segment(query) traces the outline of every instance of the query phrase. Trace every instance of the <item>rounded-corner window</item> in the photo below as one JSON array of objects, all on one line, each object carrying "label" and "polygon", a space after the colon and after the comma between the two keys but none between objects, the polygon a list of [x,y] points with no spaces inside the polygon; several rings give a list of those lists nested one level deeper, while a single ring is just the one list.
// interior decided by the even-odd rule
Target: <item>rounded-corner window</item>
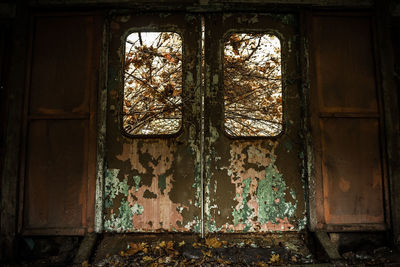
[{"label": "rounded-corner window", "polygon": [[232,33],[225,38],[224,47],[224,66],[223,71],[224,77],[223,81],[224,85],[224,128],[226,133],[232,137],[271,137],[279,135],[283,129],[282,81],[281,58],[281,43],[277,36],[267,33]]},{"label": "rounded-corner window", "polygon": [[182,38],[177,32],[132,32],[126,37],[125,44],[124,71],[124,87],[122,109],[122,126],[124,133],[132,137],[139,136],[163,136],[172,135],[178,133],[182,126]]}]

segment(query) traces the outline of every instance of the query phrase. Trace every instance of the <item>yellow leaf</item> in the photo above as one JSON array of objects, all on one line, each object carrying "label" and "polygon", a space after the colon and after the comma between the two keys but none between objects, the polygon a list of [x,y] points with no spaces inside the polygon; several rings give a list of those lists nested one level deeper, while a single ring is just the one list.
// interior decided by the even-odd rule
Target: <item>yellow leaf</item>
[{"label": "yellow leaf", "polygon": [[205,242],[208,247],[217,248],[221,247],[222,243],[215,237],[214,238],[210,238],[205,240]]},{"label": "yellow leaf", "polygon": [[199,243],[194,243],[191,245],[195,248],[199,247],[202,245]]},{"label": "yellow leaf", "polygon": [[161,241],[159,244],[160,247],[162,248],[166,246],[166,242],[165,241]]},{"label": "yellow leaf", "polygon": [[260,261],[261,262],[257,262],[256,265],[257,266],[263,267],[267,267],[269,265],[264,262]]},{"label": "yellow leaf", "polygon": [[181,241],[183,242],[178,243],[179,247],[183,246],[184,244],[185,246],[185,241]]},{"label": "yellow leaf", "polygon": [[82,267],[86,267],[90,266],[88,262],[89,261],[85,261],[81,263],[81,265]]},{"label": "yellow leaf", "polygon": [[292,262],[297,262],[297,257],[296,256],[292,256],[291,259]]},{"label": "yellow leaf", "polygon": [[[142,244],[132,243],[127,244],[129,245],[129,249],[124,253],[129,256],[129,255],[133,255],[140,251],[141,251],[145,248],[144,247]],[[123,254],[120,255],[123,256]],[[122,254],[122,251],[121,252]]]},{"label": "yellow leaf", "polygon": [[144,256],[142,259],[142,260],[147,261],[153,261],[154,259],[152,257],[148,256]]},{"label": "yellow leaf", "polygon": [[227,265],[230,265],[232,263],[230,261],[221,259],[222,258],[218,258],[217,261],[219,263]]},{"label": "yellow leaf", "polygon": [[173,241],[169,241],[166,246],[166,249],[169,250],[173,250],[174,248],[173,249],[174,243]]},{"label": "yellow leaf", "polygon": [[269,258],[269,263],[276,263],[280,261],[280,255],[278,254],[272,254],[270,260]]},{"label": "yellow leaf", "polygon": [[212,255],[211,250],[206,251],[202,250],[201,251],[203,255],[203,256],[212,257]]}]

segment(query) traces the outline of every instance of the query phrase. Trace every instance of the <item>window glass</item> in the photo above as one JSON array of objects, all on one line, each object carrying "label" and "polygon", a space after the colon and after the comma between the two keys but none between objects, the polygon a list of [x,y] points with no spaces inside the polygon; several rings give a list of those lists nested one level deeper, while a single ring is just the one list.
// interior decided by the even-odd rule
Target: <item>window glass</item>
[{"label": "window glass", "polygon": [[182,123],[182,40],[179,34],[171,32],[132,32],[126,39],[124,69],[124,87],[123,110],[123,128],[126,133],[132,135],[168,135],[176,133],[180,130]]},{"label": "window glass", "polygon": [[262,33],[233,33],[225,40],[224,47],[224,120],[225,130],[229,135],[235,137],[246,136],[277,136],[282,130],[282,90],[281,67],[281,47],[279,39],[273,35]]}]

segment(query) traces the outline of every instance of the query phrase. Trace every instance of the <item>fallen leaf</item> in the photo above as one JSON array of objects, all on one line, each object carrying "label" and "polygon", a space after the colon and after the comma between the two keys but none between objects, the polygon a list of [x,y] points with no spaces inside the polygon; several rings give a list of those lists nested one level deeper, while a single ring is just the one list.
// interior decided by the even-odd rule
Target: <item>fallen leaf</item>
[{"label": "fallen leaf", "polygon": [[272,254],[270,260],[269,258],[269,263],[276,263],[280,261],[280,255],[278,254]]},{"label": "fallen leaf", "polygon": [[230,261],[221,259],[222,258],[218,258],[217,261],[219,263],[227,265],[230,265],[232,263]]},{"label": "fallen leaf", "polygon": [[257,262],[256,265],[257,266],[263,267],[267,267],[269,265],[264,262],[260,261],[261,262]]},{"label": "fallen leaf", "polygon": [[173,241],[169,241],[166,246],[166,249],[169,250],[173,250],[174,248],[173,249],[174,243]]},{"label": "fallen leaf", "polygon": [[191,245],[195,248],[201,247],[201,243],[194,243]]},{"label": "fallen leaf", "polygon": [[[134,243],[130,243],[128,244],[129,248],[124,254],[130,256],[128,255],[133,255],[140,251],[143,251],[144,250],[144,246],[142,244],[144,243],[140,244]],[[125,256],[122,254],[122,250],[121,252],[121,256]],[[146,251],[145,253],[147,253]]]},{"label": "fallen leaf", "polygon": [[214,238],[210,238],[205,240],[206,245],[209,247],[216,248],[220,248],[222,244],[215,236]]},{"label": "fallen leaf", "polygon": [[154,259],[152,257],[148,256],[144,256],[142,259],[142,260],[147,261],[153,261]]},{"label": "fallen leaf", "polygon": [[202,250],[201,251],[203,255],[203,256],[212,257],[212,255],[211,250],[206,251]]},{"label": "fallen leaf", "polygon": [[90,266],[88,262],[89,261],[85,261],[81,263],[81,266],[84,267],[89,267]]},{"label": "fallen leaf", "polygon": [[162,248],[166,246],[166,242],[165,241],[161,241],[159,244],[159,248],[160,247]]},{"label": "fallen leaf", "polygon": [[185,241],[181,241],[183,242],[178,243],[179,247],[183,246],[184,244],[185,246]]}]

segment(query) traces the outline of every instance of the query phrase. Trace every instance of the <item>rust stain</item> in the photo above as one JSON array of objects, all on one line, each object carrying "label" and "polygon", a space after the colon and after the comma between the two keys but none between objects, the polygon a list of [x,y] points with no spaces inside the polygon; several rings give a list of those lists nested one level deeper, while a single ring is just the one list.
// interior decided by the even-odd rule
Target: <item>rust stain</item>
[{"label": "rust stain", "polygon": [[349,191],[350,187],[351,187],[350,182],[346,180],[342,177],[340,177],[339,186],[342,191],[345,192]]}]

